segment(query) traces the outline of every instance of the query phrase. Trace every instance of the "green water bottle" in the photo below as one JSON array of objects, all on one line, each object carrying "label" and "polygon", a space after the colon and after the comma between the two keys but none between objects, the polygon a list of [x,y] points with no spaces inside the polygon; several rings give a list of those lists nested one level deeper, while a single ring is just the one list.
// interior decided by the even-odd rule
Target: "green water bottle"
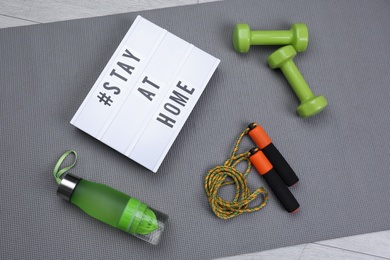
[{"label": "green water bottle", "polygon": [[80,178],[72,174],[64,174],[57,190],[58,195],[76,205],[86,213],[91,216],[109,225],[119,229],[154,245],[160,241],[161,235],[165,227],[169,216],[152,208],[140,201],[112,188],[102,184],[88,181]]}]

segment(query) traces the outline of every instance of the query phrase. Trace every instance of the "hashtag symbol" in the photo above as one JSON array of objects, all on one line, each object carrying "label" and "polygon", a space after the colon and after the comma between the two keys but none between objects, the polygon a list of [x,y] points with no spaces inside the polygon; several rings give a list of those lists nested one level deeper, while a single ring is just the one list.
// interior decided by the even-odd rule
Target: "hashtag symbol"
[{"label": "hashtag symbol", "polygon": [[106,105],[111,106],[110,101],[112,104],[113,100],[112,101],[111,96],[107,96],[106,93],[99,92],[101,96],[98,95],[97,97],[99,98],[99,102],[103,102],[105,106]]}]

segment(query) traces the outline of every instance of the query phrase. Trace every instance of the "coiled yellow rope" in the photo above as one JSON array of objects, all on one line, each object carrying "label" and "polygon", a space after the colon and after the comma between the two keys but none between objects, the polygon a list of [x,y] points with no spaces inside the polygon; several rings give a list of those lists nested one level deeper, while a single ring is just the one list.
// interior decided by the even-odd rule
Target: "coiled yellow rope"
[{"label": "coiled yellow rope", "polygon": [[[216,216],[222,219],[229,219],[239,215],[245,212],[253,212],[261,209],[268,203],[268,193],[262,186],[252,193],[251,194],[248,187],[246,178],[251,169],[251,163],[249,159],[250,153],[246,152],[236,155],[236,153],[243,137],[248,134],[250,128],[246,128],[241,134],[236,143],[229,159],[221,166],[217,166],[209,171],[205,177],[204,186],[208,199],[210,205]],[[218,189],[226,185],[231,185],[235,184],[236,193],[233,201],[227,201],[221,198],[218,194]],[[263,196],[263,200],[260,205],[250,208],[249,204],[261,194]],[[247,167],[244,173],[239,171],[234,167],[242,161],[247,161]],[[233,180],[225,180],[228,178]]]}]

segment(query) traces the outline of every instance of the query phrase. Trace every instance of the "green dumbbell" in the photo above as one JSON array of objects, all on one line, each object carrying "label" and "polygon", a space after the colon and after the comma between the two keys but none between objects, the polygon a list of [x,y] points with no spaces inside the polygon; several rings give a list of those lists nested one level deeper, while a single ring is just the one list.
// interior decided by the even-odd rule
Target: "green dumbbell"
[{"label": "green dumbbell", "polygon": [[327,101],[324,96],[315,96],[312,92],[298,69],[292,59],[296,56],[296,52],[293,46],[289,45],[278,49],[274,52],[267,58],[267,62],[271,69],[280,68],[283,73],[294,91],[301,102],[297,109],[297,113],[302,117],[306,118],[317,114],[323,110],[327,105]]},{"label": "green dumbbell", "polygon": [[235,51],[243,53],[248,52],[251,45],[292,45],[298,53],[306,50],[308,43],[309,39],[308,30],[306,25],[302,23],[296,23],[291,26],[290,30],[272,31],[251,31],[248,24],[237,24],[234,29],[233,34],[233,44]]}]

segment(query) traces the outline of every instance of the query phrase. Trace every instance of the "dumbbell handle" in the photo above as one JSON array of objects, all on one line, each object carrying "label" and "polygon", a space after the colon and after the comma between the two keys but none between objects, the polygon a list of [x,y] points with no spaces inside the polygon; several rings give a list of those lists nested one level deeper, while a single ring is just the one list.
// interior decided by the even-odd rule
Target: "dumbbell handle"
[{"label": "dumbbell handle", "polygon": [[259,174],[263,176],[269,186],[275,195],[287,212],[291,213],[295,213],[299,209],[300,205],[299,204],[288,188],[284,183],[280,177],[273,168],[272,165],[265,156],[260,150],[257,151],[252,148],[251,153],[250,160],[259,173]]},{"label": "dumbbell handle", "polygon": [[285,45],[290,44],[293,36],[293,34],[291,31],[287,30],[277,31],[279,30],[257,30],[259,31],[254,30],[256,31],[251,31],[250,36],[251,34],[251,43],[254,45]]},{"label": "dumbbell handle", "polygon": [[314,95],[300,72],[293,61],[294,60],[289,60],[284,63],[280,68],[283,73],[288,81],[293,90],[296,94],[299,100],[302,102],[306,101],[314,97]]}]

